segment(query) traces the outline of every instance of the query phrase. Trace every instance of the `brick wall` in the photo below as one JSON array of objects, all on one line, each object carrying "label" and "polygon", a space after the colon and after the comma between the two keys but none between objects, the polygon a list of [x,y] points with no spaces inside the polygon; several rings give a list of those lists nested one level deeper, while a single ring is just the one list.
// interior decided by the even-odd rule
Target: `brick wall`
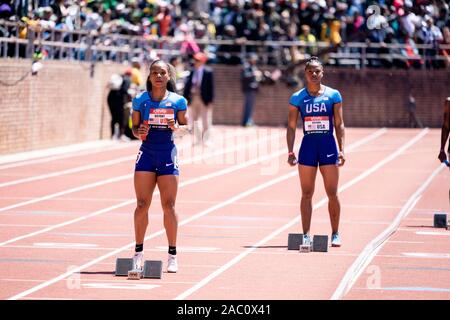
[{"label": "brick wall", "polygon": [[[446,70],[433,71],[413,70],[409,71],[403,70],[363,70],[326,68],[323,83],[340,90],[344,101],[344,119],[347,127],[409,127],[409,117],[406,104],[410,88],[416,100],[416,114],[426,127],[440,127],[442,123],[442,114],[445,97],[450,96],[450,71]],[[239,70],[233,69],[223,66],[216,66],[216,85],[217,91],[216,108],[214,116],[216,122],[226,124],[239,124],[242,116],[243,104],[243,95],[240,90],[239,83]],[[287,108],[290,95],[300,88],[289,88],[283,83],[273,85],[267,85],[261,86],[255,106],[254,117],[255,123],[260,125],[283,126],[287,123]]]},{"label": "brick wall", "polygon": [[[85,63],[74,63],[59,61],[44,61],[44,67],[36,76],[28,75],[23,81],[11,86],[0,85],[0,154],[4,154],[90,141],[109,136],[110,129],[109,124],[110,118],[106,103],[107,90],[105,85],[112,73],[123,71],[123,67],[117,65],[99,64],[95,67],[93,79],[91,78],[89,65]],[[0,78],[3,83],[12,84],[30,70],[31,62],[26,60],[0,59]]]},{"label": "brick wall", "polygon": [[[85,63],[58,61],[44,61],[44,68],[35,76],[28,75],[24,80],[13,86],[0,85],[0,155],[17,152],[110,138],[110,115],[106,103],[107,90],[106,83],[114,72],[123,72],[124,66],[116,64],[96,64],[93,78],[90,74],[89,65]],[[347,127],[408,127],[408,116],[405,104],[410,87],[416,98],[417,104],[417,114],[426,127],[441,127],[443,102],[446,96],[450,95],[450,72],[444,70],[438,71],[429,71],[415,70],[409,72],[400,70],[389,71],[377,70],[327,69],[324,83],[341,91],[344,101],[344,118]],[[222,124],[240,124],[243,105],[243,96],[240,90],[239,68],[226,66],[214,66],[216,83],[216,94],[214,122]],[[257,125],[284,126],[286,122],[288,101],[290,96],[297,88],[288,88],[284,83],[270,86],[262,86],[256,101],[254,120]],[[30,68],[32,62],[28,60],[0,59],[0,82],[12,83],[23,76]]]}]

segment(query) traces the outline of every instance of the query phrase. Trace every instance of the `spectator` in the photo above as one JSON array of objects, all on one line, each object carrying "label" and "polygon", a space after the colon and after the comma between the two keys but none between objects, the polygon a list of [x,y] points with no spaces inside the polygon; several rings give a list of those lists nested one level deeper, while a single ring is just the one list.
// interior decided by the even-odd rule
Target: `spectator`
[{"label": "spectator", "polygon": [[172,18],[169,11],[168,3],[164,1],[160,3],[159,10],[155,17],[155,22],[157,22],[159,27],[159,36],[164,37],[168,36],[169,32],[169,28],[171,24]]},{"label": "spectator", "polygon": [[310,26],[306,25],[302,25],[301,28],[301,35],[299,36],[299,40],[305,42],[306,46],[306,47],[301,49],[300,52],[302,53],[306,53],[311,56],[312,55],[317,55],[316,38],[312,33],[311,35],[311,30]]},{"label": "spectator", "polygon": [[[444,64],[446,68],[449,68],[450,66],[450,48],[446,49],[441,49],[441,55],[443,56],[444,60]],[[444,27],[443,30],[443,40],[442,44],[448,46],[450,46],[450,28],[448,27]]]},{"label": "spectator", "polygon": [[[212,69],[205,66],[208,59],[207,55],[202,52],[198,52],[193,56],[194,62],[194,67],[187,78],[184,90],[184,96],[187,100],[189,105],[189,114],[190,128],[193,129],[194,137],[194,144],[200,144],[202,143],[208,146],[210,142],[212,126],[212,119],[214,95],[214,77]],[[199,126],[199,118],[201,118],[202,124],[202,130]]]},{"label": "spectator", "polygon": [[141,65],[138,58],[134,58],[132,59],[131,78],[131,83],[135,85],[139,88],[143,88],[144,84],[141,71]]},{"label": "spectator", "polygon": [[416,101],[412,93],[410,91],[410,93],[407,100],[406,105],[409,117],[409,124],[408,122],[409,127],[414,128],[418,127],[419,128],[423,128],[422,122],[421,122],[416,113]]},{"label": "spectator", "polygon": [[430,45],[433,47],[425,49],[425,62],[427,67],[431,67],[438,68],[438,63],[435,58],[438,52],[439,43],[443,41],[443,36],[439,28],[434,25],[434,20],[429,16],[425,16],[425,23],[421,29],[419,33],[419,38],[423,44]]},{"label": "spectator", "polygon": [[108,105],[111,115],[111,135],[112,139],[117,140],[124,139],[125,124],[124,115],[124,105],[126,101],[126,86],[121,75],[117,74],[113,74],[110,79],[109,84],[108,82],[109,92],[107,98]]},{"label": "spectator", "polygon": [[251,54],[248,59],[248,62],[244,64],[241,74],[241,78],[242,90],[244,94],[244,109],[242,121],[242,125],[245,127],[249,127],[254,125],[253,116],[254,106],[256,99],[256,95],[258,91],[259,85],[262,79],[262,72],[257,68],[258,56],[255,54]]}]

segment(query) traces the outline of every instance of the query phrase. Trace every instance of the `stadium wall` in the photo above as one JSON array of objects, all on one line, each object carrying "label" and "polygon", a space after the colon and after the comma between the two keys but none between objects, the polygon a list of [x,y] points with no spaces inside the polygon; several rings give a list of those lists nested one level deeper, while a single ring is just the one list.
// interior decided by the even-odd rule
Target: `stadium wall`
[{"label": "stadium wall", "polygon": [[[0,59],[0,154],[5,154],[51,147],[100,139],[108,139],[110,135],[110,116],[106,101],[108,90],[106,85],[112,73],[122,73],[126,67],[118,64],[97,63],[92,74],[88,63],[56,61],[43,61],[44,67],[35,77],[29,74],[20,82],[13,84],[29,72],[32,62],[28,60]],[[406,127],[410,125],[406,101],[410,90],[416,99],[416,114],[425,127],[441,127],[443,104],[445,97],[449,94],[450,73],[445,70],[430,71],[418,70],[363,70],[326,68],[325,72],[324,83],[340,90],[344,100],[344,119],[347,127]],[[243,106],[243,95],[240,89],[240,77],[239,68],[235,67],[214,65],[216,88],[214,123],[235,125],[240,124]],[[254,119],[256,124],[271,126],[286,126],[288,98],[298,88],[288,87],[282,82],[272,85],[261,85],[255,106]]]}]

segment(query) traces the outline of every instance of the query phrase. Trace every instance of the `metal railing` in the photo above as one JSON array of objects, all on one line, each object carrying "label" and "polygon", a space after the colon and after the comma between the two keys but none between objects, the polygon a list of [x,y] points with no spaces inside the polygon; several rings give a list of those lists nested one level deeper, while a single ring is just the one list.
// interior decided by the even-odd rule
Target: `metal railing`
[{"label": "metal railing", "polygon": [[[168,37],[146,36],[133,36],[117,34],[104,34],[79,30],[75,31],[56,29],[45,29],[28,26],[24,23],[9,22],[0,20],[0,57],[31,58],[36,51],[45,51],[48,59],[60,59],[94,62],[99,61],[111,61],[120,62],[129,61],[134,57],[145,58],[154,55],[164,58],[186,54],[182,49],[183,40]],[[442,49],[446,50],[450,49],[450,45],[440,45],[436,48],[431,45],[417,44],[416,48],[419,54],[411,56],[395,53],[381,53],[376,51],[381,49],[385,51],[394,50],[405,50],[407,46],[403,44],[388,44],[353,42],[335,47],[326,42],[306,43],[302,41],[250,41],[243,39],[225,40],[193,39],[198,46],[209,51],[213,62],[226,63],[241,63],[245,58],[248,52],[255,52],[259,55],[261,63],[270,65],[283,66],[294,64],[298,61],[295,55],[299,54],[300,59],[308,57],[311,53],[324,56],[326,64],[364,68],[372,65],[394,60],[406,62],[421,61],[421,67],[426,69],[427,63],[439,63],[446,67],[448,57],[438,54]],[[23,28],[26,28],[26,40],[22,35]]]}]

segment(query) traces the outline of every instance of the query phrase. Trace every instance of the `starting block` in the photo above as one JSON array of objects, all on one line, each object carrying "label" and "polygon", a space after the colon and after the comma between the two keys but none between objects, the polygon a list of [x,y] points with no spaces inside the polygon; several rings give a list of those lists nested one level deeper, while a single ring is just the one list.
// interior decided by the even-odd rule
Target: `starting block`
[{"label": "starting block", "polygon": [[133,269],[133,262],[132,258],[118,258],[116,261],[116,265],[115,276],[128,276],[128,272]]},{"label": "starting block", "polygon": [[433,224],[435,228],[444,228],[449,229],[449,224],[447,218],[447,214],[440,213],[436,213],[435,215],[434,213],[434,224]]},{"label": "starting block", "polygon": [[131,280],[139,280],[142,278],[148,278],[161,279],[162,275],[162,261],[145,260],[143,269],[133,269],[133,258],[118,258],[116,261],[116,267],[115,276],[127,276]]},{"label": "starting block", "polygon": [[312,245],[312,251],[317,252],[327,252],[328,250],[328,236],[326,235],[314,235]]},{"label": "starting block", "polygon": [[288,250],[299,250],[301,244],[302,245],[303,243],[303,234],[294,234],[292,233],[288,235]]},{"label": "starting block", "polygon": [[143,275],[144,278],[150,278],[161,279],[162,273],[162,261],[147,260],[144,264]]},{"label": "starting block", "polygon": [[308,244],[303,244],[303,234],[292,234],[292,233],[288,235],[288,250],[297,250],[302,253],[315,252],[328,252],[328,235],[314,235],[310,245],[306,245]]}]

